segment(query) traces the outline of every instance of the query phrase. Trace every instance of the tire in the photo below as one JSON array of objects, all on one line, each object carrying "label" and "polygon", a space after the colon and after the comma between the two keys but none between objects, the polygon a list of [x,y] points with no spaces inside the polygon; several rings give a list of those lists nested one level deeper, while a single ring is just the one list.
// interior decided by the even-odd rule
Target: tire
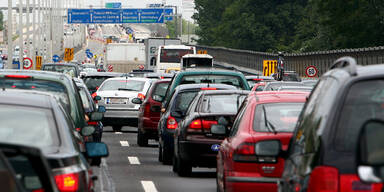
[{"label": "tire", "polygon": [[117,125],[113,125],[115,126],[112,126],[113,131],[117,132],[121,131],[122,127],[123,126]]},{"label": "tire", "polygon": [[177,158],[176,166],[177,168],[177,172],[179,176],[184,177],[190,176],[192,172],[192,166],[189,162],[179,158]]},{"label": "tire", "polygon": [[160,143],[159,141],[158,154],[158,161],[161,162],[163,161],[162,152],[162,148]]},{"label": "tire", "polygon": [[147,146],[148,144],[148,139],[145,135],[145,134],[142,133],[140,129],[138,129],[137,140],[137,144],[142,147]]},{"label": "tire", "polygon": [[172,157],[173,151],[172,153],[169,149],[162,147],[162,161],[164,165],[171,165],[173,160]]}]

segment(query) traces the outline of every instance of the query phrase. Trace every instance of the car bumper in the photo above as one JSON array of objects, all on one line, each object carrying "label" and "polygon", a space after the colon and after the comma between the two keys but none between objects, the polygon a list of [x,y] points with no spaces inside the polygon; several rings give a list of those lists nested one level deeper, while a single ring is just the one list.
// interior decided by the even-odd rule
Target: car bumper
[{"label": "car bumper", "polygon": [[279,178],[258,177],[243,177],[230,176],[226,177],[226,191],[237,191],[248,192],[252,192],[256,189],[258,189],[258,191],[269,192],[275,192],[279,189],[277,187],[279,182],[282,180]]},{"label": "car bumper", "polygon": [[218,152],[213,150],[212,147],[213,145],[217,145],[221,143],[221,139],[213,142],[205,142],[205,143],[189,141],[180,141],[179,143],[179,147],[178,151],[181,158],[188,161],[192,162],[193,166],[212,167],[216,167],[216,157]]},{"label": "car bumper", "polygon": [[115,110],[107,109],[105,113],[104,112],[104,117],[107,118],[138,118],[138,110]]}]

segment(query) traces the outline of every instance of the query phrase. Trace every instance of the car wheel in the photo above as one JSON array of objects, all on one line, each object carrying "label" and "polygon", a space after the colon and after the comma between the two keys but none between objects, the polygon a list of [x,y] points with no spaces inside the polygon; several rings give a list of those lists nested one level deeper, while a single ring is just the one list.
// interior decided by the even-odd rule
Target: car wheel
[{"label": "car wheel", "polygon": [[113,131],[117,132],[121,131],[122,127],[123,126],[118,125],[120,126],[115,125],[113,126],[112,127]]},{"label": "car wheel", "polygon": [[179,176],[184,177],[190,176],[192,171],[192,167],[190,163],[189,162],[184,160],[180,158],[177,158],[177,163],[176,161],[177,167],[177,172]]},{"label": "car wheel", "polygon": [[162,161],[164,165],[171,165],[172,163],[172,153],[169,149],[162,147]]},{"label": "car wheel", "polygon": [[138,129],[137,140],[137,144],[142,147],[145,146],[149,145],[148,144],[148,139],[145,135],[145,134],[142,133],[140,129]]},{"label": "car wheel", "polygon": [[178,172],[177,167],[177,159],[175,155],[173,157],[173,162],[172,171],[176,173]]},{"label": "car wheel", "polygon": [[159,141],[158,150],[159,148],[158,153],[158,161],[161,162],[163,161],[162,152],[162,148],[160,143]]}]

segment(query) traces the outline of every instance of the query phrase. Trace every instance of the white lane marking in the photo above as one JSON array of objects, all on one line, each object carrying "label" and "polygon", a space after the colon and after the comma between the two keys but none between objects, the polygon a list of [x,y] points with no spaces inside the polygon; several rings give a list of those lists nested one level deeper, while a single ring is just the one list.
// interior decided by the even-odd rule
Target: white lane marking
[{"label": "white lane marking", "polygon": [[122,134],[122,132],[115,132],[115,134]]},{"label": "white lane marking", "polygon": [[128,141],[120,141],[121,146],[124,147],[129,147],[129,145]]},{"label": "white lane marking", "polygon": [[141,183],[143,187],[145,192],[157,192],[157,190],[153,182],[151,181],[141,181]]},{"label": "white lane marking", "polygon": [[140,163],[139,159],[136,157],[128,157],[128,159],[130,163],[130,164],[135,165],[139,165]]}]

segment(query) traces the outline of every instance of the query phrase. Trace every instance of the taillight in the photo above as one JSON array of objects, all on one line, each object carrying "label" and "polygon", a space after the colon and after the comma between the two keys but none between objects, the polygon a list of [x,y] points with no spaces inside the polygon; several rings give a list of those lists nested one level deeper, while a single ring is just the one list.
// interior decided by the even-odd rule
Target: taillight
[{"label": "taillight", "polygon": [[257,158],[255,152],[255,143],[243,143],[239,145],[235,151],[233,157],[235,161],[243,161],[248,162],[257,161]]},{"label": "taillight", "polygon": [[75,128],[76,131],[80,132],[81,130],[81,128]]},{"label": "taillight", "polygon": [[217,88],[213,87],[202,87],[204,88],[200,88],[200,90],[217,90]]},{"label": "taillight", "polygon": [[34,189],[36,190],[32,190],[32,192],[45,192],[45,190],[43,189]]},{"label": "taillight", "polygon": [[171,116],[169,116],[167,120],[167,128],[170,129],[176,129],[178,125],[178,124],[175,118]]},{"label": "taillight", "polygon": [[136,96],[142,100],[143,100],[145,99],[145,95],[141,93],[138,93],[138,96]]},{"label": "taillight", "polygon": [[145,106],[144,111],[144,115],[145,117],[149,117],[151,114],[151,108],[149,107],[151,107],[149,103],[146,103]]},{"label": "taillight", "polygon": [[339,187],[339,174],[337,169],[333,167],[325,166],[318,166],[311,173],[308,187],[308,191],[315,192],[337,192]]},{"label": "taillight", "polygon": [[217,124],[217,121],[211,120],[207,120],[195,119],[197,120],[193,120],[190,124],[188,130],[188,132],[202,132],[202,128],[206,130],[210,130],[210,129],[213,124]]},{"label": "taillight", "polygon": [[262,81],[264,79],[254,78],[256,79],[252,79],[255,81]]},{"label": "taillight", "polygon": [[23,75],[5,75],[5,78],[11,78],[20,79],[24,79],[33,78],[31,76]]},{"label": "taillight", "polygon": [[90,121],[89,120],[88,125],[95,126],[99,123],[95,121]]},{"label": "taillight", "polygon": [[97,87],[94,89],[98,90],[99,88],[99,86],[95,86]]},{"label": "taillight", "polygon": [[56,184],[60,192],[73,192],[78,190],[79,184],[79,174],[77,173],[71,173],[67,174],[57,175],[55,177]]},{"label": "taillight", "polygon": [[95,92],[93,93],[91,94],[93,95],[91,95],[93,99],[97,96],[97,93]]}]

